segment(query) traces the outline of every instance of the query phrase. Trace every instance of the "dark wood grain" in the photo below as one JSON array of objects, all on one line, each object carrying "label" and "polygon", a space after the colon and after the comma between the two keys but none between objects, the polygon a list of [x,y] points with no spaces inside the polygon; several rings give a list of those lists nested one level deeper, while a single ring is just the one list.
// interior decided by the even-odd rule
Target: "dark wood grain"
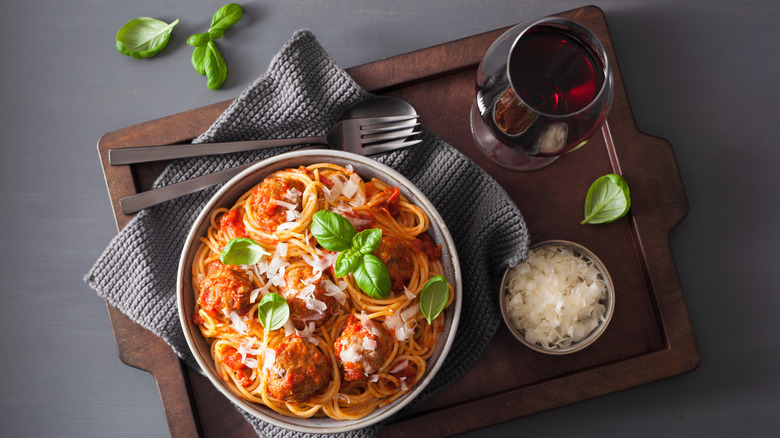
[{"label": "dark wood grain", "polygon": [[[369,91],[401,97],[412,103],[421,115],[421,122],[487,171],[506,189],[525,217],[532,240],[565,239],[579,242],[594,251],[607,265],[616,287],[616,309],[610,327],[598,341],[582,352],[563,357],[535,353],[517,343],[503,326],[479,362],[460,380],[384,430],[385,436],[445,436],[464,432],[688,372],[698,367],[700,357],[668,240],[669,232],[687,215],[687,200],[671,146],[666,141],[637,131],[617,63],[614,64],[615,100],[605,129],[585,147],[540,170],[526,173],[511,172],[495,165],[473,146],[467,114],[474,95],[474,74],[482,54],[504,29],[498,30],[349,69],[354,79]],[[129,365],[149,371],[157,379],[172,436],[243,437],[255,434],[239,412],[203,377],[182,365],[166,344],[109,306],[121,359]],[[230,102],[226,101],[104,134],[97,144],[119,229],[131,219],[120,211],[118,199],[148,187],[165,163],[136,166],[108,166],[108,150],[118,147],[181,143],[192,139],[209,127]],[[623,174],[632,188],[631,214],[615,223],[597,226],[579,226],[584,198],[591,181],[610,171]],[[594,6],[559,14],[581,22],[599,35],[612,59],[616,59],[603,12]]]}]

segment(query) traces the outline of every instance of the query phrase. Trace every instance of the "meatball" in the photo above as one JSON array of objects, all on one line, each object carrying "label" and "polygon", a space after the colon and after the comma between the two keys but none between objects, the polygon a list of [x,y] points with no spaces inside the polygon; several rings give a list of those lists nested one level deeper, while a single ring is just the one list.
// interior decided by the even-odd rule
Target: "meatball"
[{"label": "meatball", "polygon": [[237,310],[249,304],[249,296],[252,289],[252,284],[247,274],[236,267],[225,265],[218,261],[209,264],[207,268],[206,278],[202,281],[202,288],[198,299],[198,303],[201,307],[212,315],[224,309],[228,311]]},{"label": "meatball", "polygon": [[363,380],[371,374],[376,373],[389,358],[393,351],[394,339],[381,325],[372,323],[368,318],[364,318],[365,322],[359,318],[349,315],[341,334],[334,343],[334,351],[344,372],[344,381]]},{"label": "meatball", "polygon": [[326,290],[322,283],[323,277],[313,280],[313,269],[307,265],[289,268],[284,274],[285,284],[280,291],[288,302],[290,309],[290,316],[296,328],[303,329],[309,321],[314,321],[316,326],[322,324],[334,311],[338,305],[337,298],[326,295]]},{"label": "meatball", "polygon": [[[289,221],[287,204],[295,205],[297,211],[301,211],[302,199],[302,194],[305,188],[303,184],[297,181],[291,181],[272,178],[267,178],[258,186],[253,191],[253,197],[251,201],[250,207],[257,219],[260,230],[270,234],[275,232],[280,224]],[[278,201],[284,203],[281,206]]]},{"label": "meatball", "polygon": [[306,400],[329,383],[331,379],[331,363],[327,356],[314,345],[297,335],[293,335],[284,339],[275,349],[275,359],[272,366],[265,369],[267,385],[266,389],[269,396],[287,402],[302,402]]},{"label": "meatball", "polygon": [[395,291],[401,291],[411,278],[413,271],[413,265],[412,260],[413,256],[412,252],[402,239],[384,235],[381,239],[378,247],[373,253],[384,262],[388,270],[391,281],[391,289]]}]

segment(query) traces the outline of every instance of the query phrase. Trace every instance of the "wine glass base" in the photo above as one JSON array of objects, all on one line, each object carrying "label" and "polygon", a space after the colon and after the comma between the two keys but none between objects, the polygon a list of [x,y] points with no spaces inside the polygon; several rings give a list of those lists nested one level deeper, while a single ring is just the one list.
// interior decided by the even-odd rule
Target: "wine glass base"
[{"label": "wine glass base", "polygon": [[530,171],[539,169],[544,167],[556,160],[559,156],[537,156],[524,154],[506,146],[495,138],[485,125],[479,113],[476,102],[472,104],[470,114],[470,123],[472,135],[480,151],[495,163],[507,169],[518,171]]}]

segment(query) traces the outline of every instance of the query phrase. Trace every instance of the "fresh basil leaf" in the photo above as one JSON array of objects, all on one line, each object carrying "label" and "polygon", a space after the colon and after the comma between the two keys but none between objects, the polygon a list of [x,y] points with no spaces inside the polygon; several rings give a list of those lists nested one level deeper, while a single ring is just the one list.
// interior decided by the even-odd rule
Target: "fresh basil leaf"
[{"label": "fresh basil leaf", "polygon": [[420,307],[421,312],[430,324],[441,313],[449,299],[449,293],[448,280],[442,274],[429,279],[424,286],[419,295]]},{"label": "fresh basil leaf", "polygon": [[227,76],[227,67],[225,62],[214,41],[209,41],[206,45],[206,51],[203,64],[207,80],[207,87],[212,90],[219,89],[225,81]]},{"label": "fresh basil leaf", "polygon": [[626,215],[630,207],[630,196],[628,184],[622,176],[615,174],[607,174],[597,179],[590,187],[586,196],[584,211],[585,219],[580,223],[584,224],[588,223],[593,224],[612,222]]},{"label": "fresh basil leaf", "polygon": [[224,30],[222,29],[216,29],[208,31],[208,34],[211,40],[215,40],[221,38],[224,34]]},{"label": "fresh basil leaf", "polygon": [[334,269],[336,277],[340,278],[347,276],[350,272],[354,271],[363,256],[360,252],[354,250],[354,248],[351,248],[339,253],[335,262]]},{"label": "fresh basil leaf", "polygon": [[191,60],[192,65],[198,73],[202,75],[206,75],[205,66],[205,59],[207,47],[206,45],[195,47],[192,55]]},{"label": "fresh basil leaf", "polygon": [[[219,30],[223,31],[231,27],[241,19],[243,15],[243,10],[240,5],[233,3],[229,3],[222,7],[214,14],[209,31],[215,30]],[[218,38],[222,36],[221,34],[219,37],[211,37],[214,38]]]},{"label": "fresh basil leaf", "polygon": [[200,47],[205,45],[212,39],[210,33],[206,32],[208,33],[195,34],[189,37],[187,41],[187,44],[194,47]]},{"label": "fresh basil leaf", "polygon": [[263,247],[253,240],[248,238],[236,238],[229,241],[223,250],[220,255],[220,260],[223,264],[230,265],[250,265],[258,263],[264,255],[270,255],[265,251]]},{"label": "fresh basil leaf", "polygon": [[276,293],[269,293],[262,298],[258,306],[258,319],[265,329],[269,331],[276,330],[284,326],[289,317],[289,306],[287,302],[283,297]]},{"label": "fresh basil leaf", "polygon": [[344,251],[352,247],[352,241],[355,236],[355,230],[351,223],[344,217],[336,213],[325,210],[320,210],[313,215],[310,230],[321,246],[332,251]]},{"label": "fresh basil leaf", "polygon": [[382,229],[368,229],[356,234],[352,240],[352,248],[361,254],[369,254],[373,252],[378,248],[382,235]]},{"label": "fresh basil leaf", "polygon": [[387,268],[383,262],[377,257],[371,254],[364,254],[361,258],[353,273],[355,281],[362,291],[369,296],[375,299],[385,299],[390,296],[391,282]]},{"label": "fresh basil leaf", "polygon": [[152,57],[165,48],[169,41],[172,30],[178,23],[178,19],[169,24],[153,18],[147,17],[140,17],[127,22],[121,26],[116,36],[116,47],[119,52],[125,55],[139,59]]}]

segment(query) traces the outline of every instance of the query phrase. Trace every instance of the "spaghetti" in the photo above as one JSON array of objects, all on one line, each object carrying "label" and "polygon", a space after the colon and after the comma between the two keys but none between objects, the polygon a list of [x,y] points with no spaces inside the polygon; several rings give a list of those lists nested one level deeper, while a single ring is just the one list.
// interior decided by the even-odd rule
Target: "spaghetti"
[{"label": "spaghetti", "polygon": [[[427,359],[433,354],[444,329],[443,312],[429,323],[420,310],[419,296],[427,280],[443,274],[440,249],[426,231],[430,220],[421,208],[410,203],[397,189],[375,178],[366,183],[349,168],[324,163],[277,171],[240,197],[230,209],[220,208],[212,213],[209,228],[193,260],[192,276],[196,303],[194,321],[209,344],[216,370],[233,393],[248,401],[262,404],[285,416],[300,417],[326,416],[338,420],[357,420],[407,394],[424,376]],[[393,286],[387,299],[372,298],[361,291],[352,274],[337,279],[333,266],[338,254],[320,246],[309,230],[313,215],[322,209],[345,216],[357,231],[373,228],[382,229],[382,238],[374,254],[385,263]],[[268,254],[255,265],[222,265],[220,254],[229,241],[237,238],[249,238],[261,245]],[[258,317],[258,305],[262,297],[273,292],[283,296],[289,306],[289,319],[279,330],[265,330]],[[450,283],[446,307],[455,299]]]}]

